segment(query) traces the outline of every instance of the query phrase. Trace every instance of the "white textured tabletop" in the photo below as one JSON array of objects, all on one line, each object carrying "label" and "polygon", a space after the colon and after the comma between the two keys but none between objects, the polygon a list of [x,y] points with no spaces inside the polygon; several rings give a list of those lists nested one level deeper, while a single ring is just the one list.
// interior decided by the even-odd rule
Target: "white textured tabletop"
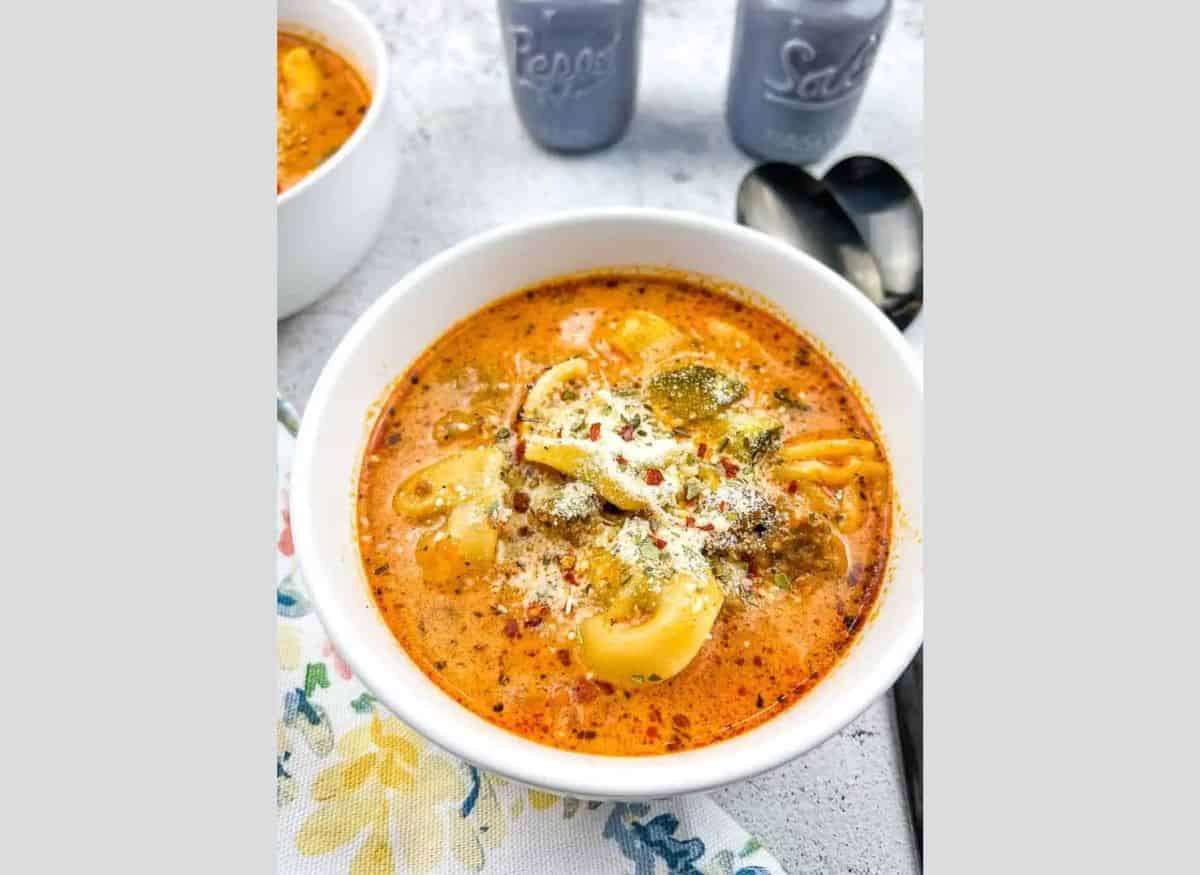
[{"label": "white textured tabletop", "polygon": [[[494,0],[355,0],[382,31],[393,59],[398,106],[404,127],[399,188],[384,233],[362,264],[324,300],[278,325],[278,387],[301,413],[326,358],[359,314],[407,271],[443,249],[478,232],[512,221],[579,207],[641,205],[681,209],[733,221],[736,185],[753,162],[732,145],[722,117],[736,3],[729,0],[645,0],[641,77],[635,117],[623,142],[599,154],[568,158],[542,152],[526,137],[515,115],[507,85]],[[909,828],[890,700],[874,704],[844,731],[800,760],[711,796],[768,846],[790,873],[910,873],[919,870]],[[921,0],[898,0],[857,119],[827,164],[847,154],[877,154],[897,165],[922,194],[923,8]],[[923,319],[908,330],[918,348],[923,345]]]}]

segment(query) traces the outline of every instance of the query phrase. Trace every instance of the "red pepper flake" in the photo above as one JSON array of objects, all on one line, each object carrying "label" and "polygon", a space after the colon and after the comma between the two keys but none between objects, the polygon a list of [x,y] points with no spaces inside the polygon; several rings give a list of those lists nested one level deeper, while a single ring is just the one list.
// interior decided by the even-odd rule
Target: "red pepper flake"
[{"label": "red pepper flake", "polygon": [[659,733],[657,726],[651,725],[646,728],[645,734],[647,739],[652,740],[657,740]]},{"label": "red pepper flake", "polygon": [[651,538],[652,541],[659,550],[665,549],[667,542],[664,540],[655,536]]},{"label": "red pepper flake", "polygon": [[597,679],[592,682],[607,695],[611,695],[615,693],[615,689],[614,685],[606,681]]},{"label": "red pepper flake", "polygon": [[715,527],[713,523],[707,523],[696,527],[703,531],[714,531]]},{"label": "red pepper flake", "polygon": [[559,428],[556,435],[558,439],[561,439],[563,434],[563,429]]},{"label": "red pepper flake", "polygon": [[534,628],[540,625],[543,621],[543,617],[540,615],[536,615],[527,618],[523,624],[528,628]]},{"label": "red pepper flake", "polygon": [[789,495],[793,495],[797,493],[798,487],[798,481],[791,481],[788,486],[787,491]]},{"label": "red pepper flake", "polygon": [[728,506],[726,501],[723,500],[719,502],[719,511],[723,513],[727,510]]},{"label": "red pepper flake", "polygon": [[726,476],[731,478],[736,476],[740,470],[738,465],[737,465],[725,457],[721,457],[719,463],[724,470]]},{"label": "red pepper flake", "polygon": [[645,482],[649,485],[658,485],[662,483],[664,478],[661,470],[654,468],[647,468],[644,475]]},{"label": "red pepper flake", "polygon": [[627,459],[621,455],[617,455],[616,460],[620,467],[624,468],[628,463]]},{"label": "red pepper flake", "polygon": [[518,625],[516,619],[510,618],[506,623],[503,630],[504,634],[511,639],[516,637],[518,633]]},{"label": "red pepper flake", "polygon": [[563,579],[570,585],[575,586],[579,584],[573,570],[567,570],[562,572]]},{"label": "red pepper flake", "polygon": [[708,447],[706,443],[700,443],[697,447],[696,454],[698,458],[703,459],[707,453]]},{"label": "red pepper flake", "polygon": [[634,429],[632,425],[626,424],[617,432],[624,441],[632,441],[634,438]]},{"label": "red pepper flake", "polygon": [[599,440],[601,432],[601,424],[597,422],[598,423],[592,423],[589,428],[589,439],[594,442]]},{"label": "red pepper flake", "polygon": [[517,462],[519,463],[523,461],[525,455],[526,443],[523,439],[519,439],[515,446],[515,457]]},{"label": "red pepper flake", "polygon": [[529,509],[530,503],[530,497],[528,493],[523,491],[518,491],[513,494],[512,506],[516,512],[523,513]]},{"label": "red pepper flake", "polygon": [[689,528],[695,526],[695,521],[694,517],[688,516],[685,519],[685,528]]},{"label": "red pepper flake", "polygon": [[570,666],[571,662],[571,659],[569,651],[565,649],[560,649],[556,651],[557,658],[563,666]]},{"label": "red pepper flake", "polygon": [[598,696],[597,688],[591,682],[586,679],[581,678],[571,685],[570,692],[570,697],[573,702],[584,704],[594,701]]}]

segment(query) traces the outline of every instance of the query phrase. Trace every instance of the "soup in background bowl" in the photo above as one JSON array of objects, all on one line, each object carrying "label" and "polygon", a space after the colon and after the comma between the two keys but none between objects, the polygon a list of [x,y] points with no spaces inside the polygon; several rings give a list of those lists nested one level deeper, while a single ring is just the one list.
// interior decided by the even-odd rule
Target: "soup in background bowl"
[{"label": "soup in background bowl", "polygon": [[[277,24],[281,84],[278,99],[296,106],[277,104],[277,314],[280,320],[308,306],[330,290],[362,260],[382,230],[394,195],[400,155],[399,133],[390,84],[390,63],[382,37],[363,13],[345,0],[279,0]],[[366,100],[365,113],[357,112]]]},{"label": "soup in background bowl", "polygon": [[300,34],[279,30],[277,34],[277,194],[293,186],[326,160],[333,157],[360,124],[371,101],[370,91],[361,74],[335,51],[318,41]]},{"label": "soup in background bowl", "polygon": [[[611,210],[579,213],[486,234],[438,256],[390,290],[352,328],[319,379],[301,428],[294,473],[292,531],[315,604],[338,649],[382,702],[431,740],[473,763],[533,786],[591,798],[648,798],[705,790],[775,767],[826,739],[887,689],[914,653],[921,638],[920,455],[921,388],[913,357],[894,327],[838,277],[794,250],[737,226],[661,211]],[[682,591],[687,596],[667,648],[628,647]],[[754,493],[766,498],[777,518],[760,533],[739,512]],[[606,556],[637,565],[635,581],[594,573]],[[483,472],[438,475],[437,464],[473,454]],[[769,542],[802,521],[807,560],[794,562],[796,545]],[[625,331],[629,316],[662,319],[661,331]],[[833,482],[849,469],[861,492],[847,506],[845,485]],[[569,597],[586,617],[571,622],[562,608]],[[613,464],[585,456],[591,447],[613,452]],[[545,561],[532,577],[517,568]],[[705,559],[688,564],[689,544]],[[592,600],[572,591],[591,584]],[[707,539],[730,531],[713,550]]]}]

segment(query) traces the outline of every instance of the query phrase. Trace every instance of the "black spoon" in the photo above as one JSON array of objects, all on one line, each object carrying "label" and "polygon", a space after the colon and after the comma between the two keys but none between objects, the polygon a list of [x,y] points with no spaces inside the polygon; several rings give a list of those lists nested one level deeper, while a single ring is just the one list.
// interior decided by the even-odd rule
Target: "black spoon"
[{"label": "black spoon", "polygon": [[923,212],[915,193],[905,178],[888,162],[869,156],[854,156],[841,160],[827,172],[822,181],[850,218],[877,263],[885,292],[881,307],[902,331],[910,324],[923,306]]},{"label": "black spoon", "polygon": [[754,168],[743,179],[737,194],[737,221],[794,245],[846,278],[876,304],[882,306],[885,296],[881,273],[854,222],[830,190],[800,167],[782,163],[769,163]]},{"label": "black spoon", "polygon": [[795,245],[845,277],[888,315],[901,331],[911,324],[923,305],[922,209],[912,189],[902,175],[883,160],[864,156],[843,159],[820,181],[798,166],[776,162],[756,166],[744,176],[737,193],[737,221]]},{"label": "black spoon", "polygon": [[907,795],[918,857],[923,860],[923,648],[921,648],[893,687],[893,694]]},{"label": "black spoon", "polygon": [[[923,213],[912,187],[896,169],[882,159],[858,155],[838,161],[820,181],[797,166],[773,162],[753,168],[743,179],[737,194],[737,221],[797,246],[843,276],[867,296],[903,331],[911,324],[923,306]],[[918,858],[923,859],[923,658],[920,650],[892,688],[908,800]]]}]

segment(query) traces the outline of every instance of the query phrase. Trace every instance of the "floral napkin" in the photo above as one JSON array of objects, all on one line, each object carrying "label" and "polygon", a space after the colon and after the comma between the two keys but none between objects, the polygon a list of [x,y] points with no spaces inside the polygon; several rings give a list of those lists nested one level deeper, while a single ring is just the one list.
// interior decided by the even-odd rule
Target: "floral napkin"
[{"label": "floral napkin", "polygon": [[295,441],[296,417],[281,400],[278,407],[277,477],[280,507],[277,531],[277,630],[280,709],[277,749],[277,870],[282,873],[527,873],[543,872],[714,875],[764,875],[783,871],[772,856],[713,802],[701,796],[651,803],[602,803],[557,796],[517,785],[454,758],[409,729],[374,699],[338,657],[310,606],[293,552],[288,506],[288,480]]}]

